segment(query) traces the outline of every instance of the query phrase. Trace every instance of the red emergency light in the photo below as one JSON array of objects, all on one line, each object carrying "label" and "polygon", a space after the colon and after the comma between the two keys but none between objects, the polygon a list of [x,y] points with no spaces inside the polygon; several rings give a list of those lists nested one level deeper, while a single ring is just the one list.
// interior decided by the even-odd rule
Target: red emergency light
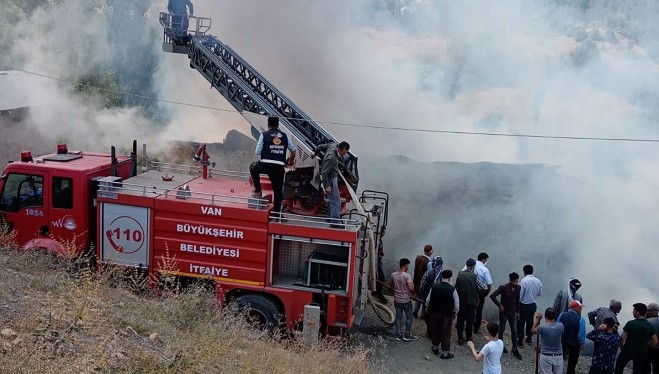
[{"label": "red emergency light", "polygon": [[58,144],[57,147],[57,154],[66,154],[68,153],[68,149],[66,144]]},{"label": "red emergency light", "polygon": [[30,151],[24,151],[22,152],[21,153],[21,162],[32,162],[33,160],[32,156]]}]

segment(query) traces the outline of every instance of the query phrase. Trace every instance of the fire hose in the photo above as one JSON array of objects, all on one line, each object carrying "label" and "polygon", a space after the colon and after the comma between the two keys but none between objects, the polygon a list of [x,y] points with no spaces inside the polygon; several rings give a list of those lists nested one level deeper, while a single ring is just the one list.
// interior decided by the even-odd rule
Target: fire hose
[{"label": "fire hose", "polygon": [[[395,313],[390,308],[379,302],[368,292],[367,296],[369,304],[370,303],[379,319],[384,323],[388,325],[393,325],[395,322]],[[370,258],[369,265],[369,280],[372,287],[375,287],[376,281],[376,263],[375,263],[377,256],[374,243],[375,242],[372,230],[368,230],[369,240],[369,251],[368,251]],[[346,180],[342,173],[339,173],[349,192],[352,200],[353,200],[360,214],[361,214],[370,218],[371,214],[366,212],[360,202],[350,185]]]},{"label": "fire hose", "polygon": [[[382,322],[388,325],[393,325],[395,322],[395,314],[387,307],[383,304],[379,302],[376,298],[369,294],[368,299],[372,306],[376,314]],[[388,290],[393,291],[393,289],[384,282],[377,280],[375,281],[381,285]],[[409,296],[413,300],[424,304],[426,302],[414,296]],[[387,319],[381,314],[387,314],[389,318]]]},{"label": "fire hose", "polygon": [[375,313],[382,322],[386,325],[390,326],[395,324],[395,313],[389,308],[382,303],[378,301],[378,299],[373,296],[369,292],[368,297],[368,301],[371,305]]}]

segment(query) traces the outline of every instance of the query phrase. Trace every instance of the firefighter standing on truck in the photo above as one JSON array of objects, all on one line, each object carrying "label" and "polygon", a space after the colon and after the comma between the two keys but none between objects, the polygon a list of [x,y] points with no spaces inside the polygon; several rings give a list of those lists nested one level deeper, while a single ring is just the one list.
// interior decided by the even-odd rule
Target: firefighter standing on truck
[{"label": "firefighter standing on truck", "polygon": [[[295,162],[296,151],[296,147],[293,143],[289,141],[287,135],[279,130],[279,117],[268,117],[268,130],[261,134],[257,143],[255,151],[256,155],[261,157],[260,161],[250,164],[250,173],[255,189],[252,197],[261,199],[262,195],[260,179],[260,174],[267,174],[272,185],[273,195],[273,208],[275,212],[280,212],[283,198],[283,185],[286,165],[292,166]],[[290,151],[290,156],[287,161],[286,154],[287,149]]]},{"label": "firefighter standing on truck", "polygon": [[345,140],[337,145],[334,143],[320,144],[312,154],[312,159],[319,152],[324,154],[320,170],[320,177],[328,197],[328,216],[333,227],[340,227],[339,222],[341,206],[340,196],[338,187],[339,165],[340,160],[349,152],[350,146]]}]

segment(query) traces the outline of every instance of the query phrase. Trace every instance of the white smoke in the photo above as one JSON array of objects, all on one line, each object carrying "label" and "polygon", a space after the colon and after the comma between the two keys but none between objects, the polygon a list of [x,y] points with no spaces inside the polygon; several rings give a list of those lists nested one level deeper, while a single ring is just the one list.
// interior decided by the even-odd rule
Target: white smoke
[{"label": "white smoke", "polygon": [[[195,15],[213,17],[212,33],[228,44],[311,116],[322,121],[420,129],[600,137],[659,138],[656,124],[659,75],[657,58],[659,35],[655,22],[659,7],[655,2],[507,1],[494,2],[341,0],[329,2],[294,0],[283,3],[263,0],[238,1],[196,0]],[[336,138],[349,140],[361,160],[363,187],[372,184],[391,193],[393,207],[387,240],[398,245],[386,251],[392,258],[415,255],[426,242],[452,245],[441,250],[448,264],[455,269],[487,243],[497,283],[505,283],[507,272],[520,269],[526,261],[536,264],[537,272],[549,285],[545,304],[570,275],[581,277],[586,305],[596,307],[607,304],[610,298],[622,299],[627,319],[632,302],[659,300],[654,277],[659,261],[655,253],[659,174],[654,171],[659,150],[656,143],[608,142],[490,137],[379,129],[323,124]],[[157,12],[166,10],[166,1],[150,2],[66,0],[22,17],[1,41],[11,40],[11,60],[21,68],[71,80],[84,78],[109,66],[154,88],[161,98],[215,107],[230,108],[199,74],[189,68],[185,56],[161,53]],[[160,103],[155,106],[169,126],[164,130],[152,127],[154,120],[137,107],[109,108],[95,98],[72,93],[72,86],[37,77],[31,93],[51,99],[52,105],[32,111],[44,134],[75,140],[74,147],[103,146],[138,138],[160,145],[162,137],[203,141],[219,141],[230,127],[248,133],[248,124],[234,113]],[[399,154],[421,161],[447,161],[555,165],[537,175],[512,167],[520,173],[504,175],[483,165],[475,165],[470,180],[432,164],[410,163],[404,170],[368,161]],[[439,189],[449,197],[461,193],[464,186],[471,192],[449,212],[440,202],[419,206],[420,194]],[[123,41],[139,48],[126,56],[149,51],[141,63],[107,63],[122,46],[116,40],[118,30]],[[144,14],[144,28],[133,23],[107,22],[108,7],[124,7],[134,14]],[[479,229],[495,221],[508,230],[483,234]],[[488,191],[513,191],[511,196],[487,196]],[[485,197],[473,205],[473,190]],[[481,191],[479,181],[495,182]],[[517,188],[505,184],[517,180]]]},{"label": "white smoke", "polygon": [[[213,17],[213,33],[230,45],[311,116],[320,121],[367,124],[389,127],[588,137],[659,138],[655,119],[659,73],[656,59],[658,40],[652,15],[659,13],[659,6],[647,1],[599,4],[564,1],[527,2],[516,0],[495,2],[418,1],[401,3],[395,18],[391,14],[393,1],[277,2],[195,1],[196,15]],[[489,248],[511,245],[512,257],[491,253],[498,283],[506,283],[508,271],[519,271],[526,261],[534,262],[549,286],[543,301],[546,305],[569,276],[580,276],[587,306],[608,305],[609,298],[620,298],[625,305],[623,316],[629,318],[632,302],[659,300],[653,276],[659,264],[655,251],[659,176],[653,169],[659,154],[657,143],[617,142],[508,138],[393,131],[323,124],[338,139],[348,139],[361,160],[399,154],[425,161],[493,162],[556,165],[554,179],[531,179],[515,194],[514,217],[504,217],[522,225],[522,231],[498,232]],[[400,171],[367,163],[373,168],[360,170],[364,181],[376,181],[396,199],[412,203],[392,213],[388,239],[396,243],[396,236],[416,229],[416,241],[388,250],[393,256],[414,256],[426,242],[441,243],[454,240],[449,230],[451,218],[439,204],[434,211],[416,205],[409,195],[410,177],[431,189],[435,180],[409,170],[404,178],[397,175]],[[482,201],[468,219],[461,217],[462,227],[472,227],[472,236],[479,236],[479,225],[495,208]],[[457,267],[477,249],[443,254]]]}]

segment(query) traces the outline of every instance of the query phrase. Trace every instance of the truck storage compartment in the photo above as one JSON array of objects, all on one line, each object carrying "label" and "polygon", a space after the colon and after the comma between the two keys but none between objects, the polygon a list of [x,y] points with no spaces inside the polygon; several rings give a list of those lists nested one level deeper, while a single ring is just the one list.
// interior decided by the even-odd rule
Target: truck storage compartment
[{"label": "truck storage compartment", "polygon": [[308,257],[307,267],[306,286],[319,286],[331,289],[338,289],[347,290],[347,284],[348,253],[327,253],[320,251],[315,251]]},{"label": "truck storage compartment", "polygon": [[350,243],[286,236],[273,236],[272,267],[272,286],[278,287],[314,289],[341,294],[345,294],[348,288],[349,276],[351,270],[350,257]]}]

